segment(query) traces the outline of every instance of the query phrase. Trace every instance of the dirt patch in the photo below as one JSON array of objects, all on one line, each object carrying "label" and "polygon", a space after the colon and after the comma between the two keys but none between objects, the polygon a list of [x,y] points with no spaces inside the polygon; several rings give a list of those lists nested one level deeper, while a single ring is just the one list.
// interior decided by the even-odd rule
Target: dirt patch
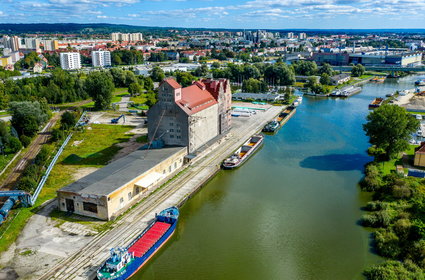
[{"label": "dirt patch", "polygon": [[123,148],[118,151],[118,152],[112,159],[110,162],[112,162],[121,158],[135,151],[144,145],[146,143],[140,143],[135,140],[142,135],[138,134],[135,134],[128,142],[123,142],[116,145]]},{"label": "dirt patch", "polygon": [[76,181],[96,171],[99,168],[93,167],[86,167],[82,168],[79,168],[73,175],[73,180]]}]

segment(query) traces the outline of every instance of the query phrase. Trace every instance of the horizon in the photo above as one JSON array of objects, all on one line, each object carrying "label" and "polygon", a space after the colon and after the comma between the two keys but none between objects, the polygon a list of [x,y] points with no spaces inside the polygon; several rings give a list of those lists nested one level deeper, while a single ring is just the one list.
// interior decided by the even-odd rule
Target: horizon
[{"label": "horizon", "polygon": [[89,21],[96,23],[122,24],[134,26],[144,26],[176,28],[229,29],[303,30],[356,30],[421,29],[425,24],[425,18],[421,16],[425,10],[425,2],[420,0],[365,0],[359,1],[345,0],[235,0],[231,2],[224,0],[205,0],[201,1],[187,0],[5,0],[4,4],[0,11],[0,23],[7,24],[72,23],[83,24]]}]

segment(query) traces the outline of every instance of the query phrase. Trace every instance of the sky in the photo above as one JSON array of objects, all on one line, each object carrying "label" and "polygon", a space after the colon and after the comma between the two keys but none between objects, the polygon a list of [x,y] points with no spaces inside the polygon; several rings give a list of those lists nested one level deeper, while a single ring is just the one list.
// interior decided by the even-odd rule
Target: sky
[{"label": "sky", "polygon": [[124,24],[143,26],[180,27],[227,28],[248,29],[372,29],[425,28],[425,0],[80,0],[0,0],[0,23],[101,23]]}]

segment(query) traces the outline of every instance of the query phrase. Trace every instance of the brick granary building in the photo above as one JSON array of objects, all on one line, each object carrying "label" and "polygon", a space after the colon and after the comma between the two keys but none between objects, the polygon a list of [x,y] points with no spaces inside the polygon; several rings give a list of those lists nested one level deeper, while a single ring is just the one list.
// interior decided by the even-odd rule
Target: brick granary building
[{"label": "brick granary building", "polygon": [[158,102],[148,111],[148,133],[150,141],[162,139],[167,146],[184,146],[188,148],[188,153],[192,153],[219,135],[226,134],[229,130],[231,126],[231,90],[229,81],[225,79],[215,80],[207,79],[196,81],[191,85],[184,88],[172,78],[167,78],[159,85]]}]

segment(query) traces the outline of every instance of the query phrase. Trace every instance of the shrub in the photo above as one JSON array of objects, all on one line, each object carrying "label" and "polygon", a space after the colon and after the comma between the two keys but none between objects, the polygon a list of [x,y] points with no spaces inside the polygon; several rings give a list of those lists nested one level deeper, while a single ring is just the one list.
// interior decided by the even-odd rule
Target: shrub
[{"label": "shrub", "polygon": [[63,139],[64,137],[64,132],[61,130],[57,128],[53,128],[55,129],[52,129],[51,136],[51,140],[54,142],[56,142]]},{"label": "shrub", "polygon": [[37,183],[33,178],[29,177],[22,177],[18,183],[17,186],[17,188],[24,191],[31,192],[37,187]]},{"label": "shrub", "polygon": [[10,137],[9,140],[8,146],[10,150],[11,153],[15,153],[19,151],[22,147],[21,141],[18,138],[14,137]]},{"label": "shrub", "polygon": [[399,239],[397,235],[390,229],[380,229],[375,232],[375,239],[376,247],[378,251],[379,254],[385,257],[393,258],[397,258],[401,251],[399,244]]},{"label": "shrub", "polygon": [[376,265],[366,270],[363,274],[367,280],[402,280],[406,279],[417,280],[424,279],[422,273],[418,267],[413,264],[409,263],[410,264],[404,264],[398,261],[394,261],[390,260],[392,261],[387,261],[382,264]]},{"label": "shrub", "polygon": [[29,145],[30,145],[31,141],[31,138],[25,135],[21,135],[20,138],[20,140],[23,146],[26,147]]},{"label": "shrub", "polygon": [[67,130],[71,128],[76,124],[77,120],[75,114],[69,111],[65,111],[61,117],[60,124],[61,122],[61,129],[63,130]]},{"label": "shrub", "polygon": [[35,164],[31,164],[27,166],[23,173],[23,176],[26,177],[33,178],[37,179],[39,175],[40,169],[41,168],[37,165]]},{"label": "shrub", "polygon": [[35,164],[40,165],[38,166],[43,166],[45,164],[49,157],[50,152],[48,148],[46,146],[42,146],[41,150],[39,152],[35,158]]}]

